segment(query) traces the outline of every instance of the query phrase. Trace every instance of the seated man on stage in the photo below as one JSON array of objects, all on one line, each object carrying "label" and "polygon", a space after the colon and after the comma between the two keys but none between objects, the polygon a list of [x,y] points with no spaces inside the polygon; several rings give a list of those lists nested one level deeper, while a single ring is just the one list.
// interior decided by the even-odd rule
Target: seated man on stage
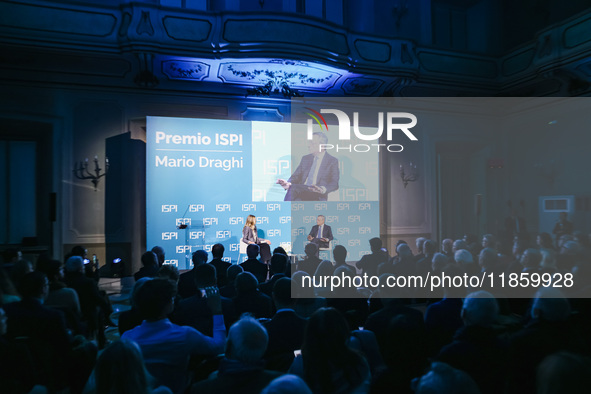
[{"label": "seated man on stage", "polygon": [[279,179],[276,181],[287,191],[284,201],[327,201],[328,193],[338,190],[339,186],[339,176],[338,159],[327,153],[321,146],[321,144],[326,144],[328,140],[325,134],[316,132],[308,144],[308,149],[310,154],[303,156],[298,166],[292,175],[289,180]]},{"label": "seated man on stage", "polygon": [[329,248],[329,242],[333,240],[333,236],[331,227],[325,224],[325,216],[321,215],[318,215],[316,225],[313,226],[307,238],[311,243],[315,243],[319,248]]}]

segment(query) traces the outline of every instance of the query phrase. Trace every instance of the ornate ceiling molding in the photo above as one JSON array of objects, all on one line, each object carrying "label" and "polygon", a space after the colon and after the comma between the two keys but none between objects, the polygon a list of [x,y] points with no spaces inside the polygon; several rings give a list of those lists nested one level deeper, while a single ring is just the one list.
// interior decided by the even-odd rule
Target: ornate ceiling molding
[{"label": "ornate ceiling molding", "polygon": [[166,61],[162,61],[162,71],[169,79],[174,80],[201,81],[205,78],[209,76],[210,65],[200,61],[164,60]]},{"label": "ornate ceiling molding", "polygon": [[[43,68],[44,56],[50,56],[53,63],[75,55],[132,63],[137,53],[148,54],[161,62],[154,67],[153,75],[161,82],[152,88],[165,89],[173,82],[175,90],[195,90],[194,82],[199,82],[210,91],[227,91],[269,95],[277,94],[289,97],[300,94],[369,95],[422,94],[426,91],[446,91],[448,95],[513,95],[528,91],[537,84],[548,87],[533,92],[541,95],[570,94],[585,95],[590,91],[583,82],[589,79],[591,13],[579,15],[540,32],[535,40],[500,57],[423,47],[409,40],[380,37],[351,32],[335,24],[293,13],[244,13],[232,12],[216,13],[162,6],[153,3],[127,2],[121,5],[48,2],[32,0],[0,2],[0,45],[5,46],[5,54],[15,50],[27,51],[37,59],[27,68],[40,74],[33,78],[59,81],[51,76],[58,72],[51,68]],[[100,86],[111,83],[115,86],[126,83],[135,84],[127,76],[106,80],[97,74],[97,78],[87,77],[85,83]],[[0,60],[0,69],[18,73],[18,65],[8,55]],[[137,66],[129,76],[146,71]],[[561,85],[556,91],[554,83],[548,84],[549,78]]]},{"label": "ornate ceiling molding", "polygon": [[299,90],[303,89],[313,92],[326,92],[333,88],[337,82],[345,72],[336,70],[325,66],[310,64],[305,62],[279,59],[272,59],[267,61],[231,62],[225,62],[221,63],[218,71],[218,76],[224,83],[231,83],[239,85],[269,86],[275,91],[288,87],[293,90]]}]

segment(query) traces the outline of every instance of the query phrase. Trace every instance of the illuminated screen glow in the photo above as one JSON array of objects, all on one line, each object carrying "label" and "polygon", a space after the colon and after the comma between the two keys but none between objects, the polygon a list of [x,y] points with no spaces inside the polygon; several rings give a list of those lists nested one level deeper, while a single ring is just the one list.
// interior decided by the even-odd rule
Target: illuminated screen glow
[{"label": "illuminated screen glow", "polygon": [[[161,245],[166,252],[167,263],[175,265],[180,269],[191,268],[191,254],[200,249],[210,252],[215,242],[225,246],[224,260],[238,262],[243,227],[248,214],[256,215],[260,238],[271,240],[271,248],[282,245],[289,253],[302,254],[310,231],[318,215],[324,215],[333,232],[332,248],[340,243],[347,248],[350,258],[356,260],[364,254],[369,253],[368,234],[379,234],[378,170],[378,152],[366,153],[361,167],[353,164],[354,152],[330,153],[338,160],[339,188],[328,195],[328,201],[284,201],[286,192],[276,180],[289,178],[307,152],[308,144],[305,139],[294,145],[292,125],[287,123],[158,117],[147,117],[147,168],[146,172],[147,204],[147,245]],[[331,257],[325,253],[322,258]]]}]

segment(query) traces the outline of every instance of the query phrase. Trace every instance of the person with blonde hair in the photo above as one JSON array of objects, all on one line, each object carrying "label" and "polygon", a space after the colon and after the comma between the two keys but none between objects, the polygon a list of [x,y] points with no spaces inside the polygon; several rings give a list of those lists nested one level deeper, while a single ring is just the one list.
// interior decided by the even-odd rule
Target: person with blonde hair
[{"label": "person with blonde hair", "polygon": [[271,241],[258,237],[258,230],[256,226],[256,217],[253,215],[248,215],[245,226],[243,227],[242,234],[242,241],[247,244],[255,244],[259,246],[261,259],[266,265],[271,258],[271,254],[270,247]]}]

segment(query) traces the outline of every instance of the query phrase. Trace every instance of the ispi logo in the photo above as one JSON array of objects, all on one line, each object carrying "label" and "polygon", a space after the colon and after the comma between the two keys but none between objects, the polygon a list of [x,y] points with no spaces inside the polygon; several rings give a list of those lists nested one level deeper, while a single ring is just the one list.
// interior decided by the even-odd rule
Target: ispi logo
[{"label": "ispi logo", "polygon": [[[318,146],[319,151],[324,151],[322,150],[367,152],[375,148],[379,153],[380,149],[385,149],[390,152],[401,152],[404,147],[400,144],[390,144],[378,143],[383,134],[385,127],[387,140],[392,142],[395,130],[401,132],[411,141],[418,141],[417,137],[409,130],[417,125],[417,119],[414,114],[406,112],[378,112],[378,126],[376,131],[365,135],[359,128],[359,112],[353,112],[353,123],[351,127],[351,121],[348,115],[343,111],[336,109],[320,109],[320,112],[308,107],[304,108],[310,111],[305,113],[312,118],[307,120],[307,139],[311,142],[316,134],[321,136]],[[325,118],[322,114],[331,114],[337,117],[338,125],[338,138],[339,142],[344,142],[351,141],[351,129],[353,129],[353,133],[355,138],[362,141],[374,141],[377,143],[348,144],[329,144],[326,137],[322,133],[314,132],[314,121],[317,123],[321,131],[329,131],[328,125]]]}]

